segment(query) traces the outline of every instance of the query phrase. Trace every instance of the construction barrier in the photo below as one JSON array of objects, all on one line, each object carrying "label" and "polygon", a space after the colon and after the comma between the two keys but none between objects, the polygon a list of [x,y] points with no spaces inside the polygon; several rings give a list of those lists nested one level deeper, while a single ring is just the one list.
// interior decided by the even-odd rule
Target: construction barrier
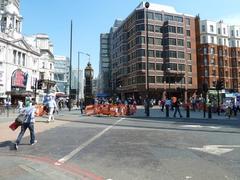
[{"label": "construction barrier", "polygon": [[105,115],[118,117],[119,116],[123,116],[132,115],[137,112],[135,111],[137,110],[136,105],[127,105],[121,104],[117,105],[107,104],[95,104],[97,105],[92,105],[86,106],[85,110],[85,114],[88,115]]},{"label": "construction barrier", "polygon": [[44,108],[44,105],[37,105],[35,106],[36,110],[35,114],[37,117],[42,116],[45,114],[46,114],[46,112]]}]

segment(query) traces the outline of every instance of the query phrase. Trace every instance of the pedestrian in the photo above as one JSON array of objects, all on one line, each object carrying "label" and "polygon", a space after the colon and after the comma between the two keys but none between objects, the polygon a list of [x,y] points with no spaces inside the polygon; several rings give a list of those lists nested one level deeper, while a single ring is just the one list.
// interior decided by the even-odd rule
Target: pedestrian
[{"label": "pedestrian", "polygon": [[23,136],[27,128],[30,132],[30,144],[33,145],[37,143],[37,140],[35,138],[35,132],[34,128],[35,118],[36,107],[35,109],[35,102],[33,102],[32,106],[28,105],[24,108],[22,109],[21,113],[24,113],[26,117],[21,126],[21,130],[17,138],[15,145],[15,149],[17,150]]},{"label": "pedestrian", "polygon": [[84,104],[83,100],[80,100],[79,104],[80,108],[81,114],[83,114]]},{"label": "pedestrian", "polygon": [[177,99],[174,104],[175,109],[174,114],[173,118],[174,117],[175,118],[178,111],[180,118],[182,117],[181,113],[180,108],[181,103],[179,99]]},{"label": "pedestrian", "polygon": [[19,99],[17,109],[18,109],[18,113],[20,113],[23,107],[23,103],[21,99],[20,101]]},{"label": "pedestrian", "polygon": [[56,102],[53,96],[51,96],[49,102],[48,101],[49,113],[49,117],[47,121],[48,122],[52,121],[50,120],[54,121],[54,110],[57,111],[58,111]]}]

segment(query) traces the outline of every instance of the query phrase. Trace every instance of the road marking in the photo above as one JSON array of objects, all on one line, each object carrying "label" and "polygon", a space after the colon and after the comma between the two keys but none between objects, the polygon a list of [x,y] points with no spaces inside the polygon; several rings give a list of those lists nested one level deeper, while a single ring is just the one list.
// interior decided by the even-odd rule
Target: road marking
[{"label": "road marking", "polygon": [[225,153],[226,153],[230,152],[234,150],[234,148],[240,148],[240,145],[206,145],[201,148],[195,147],[191,147],[187,148],[190,149],[200,151],[211,154],[220,156],[221,155]]},{"label": "road marking", "polygon": [[208,128],[215,129],[219,129],[222,127],[214,126],[209,126],[195,125],[183,125],[180,127],[189,128]]},{"label": "road marking", "polygon": [[59,166],[69,160],[83,149],[91,143],[93,142],[100,137],[105,133],[111,129],[117,124],[126,118],[122,118],[120,119],[113,124],[114,125],[109,126],[99,133],[84,143],[82,144],[74,150],[67,155],[60,159],[57,162],[53,163],[57,166]]}]

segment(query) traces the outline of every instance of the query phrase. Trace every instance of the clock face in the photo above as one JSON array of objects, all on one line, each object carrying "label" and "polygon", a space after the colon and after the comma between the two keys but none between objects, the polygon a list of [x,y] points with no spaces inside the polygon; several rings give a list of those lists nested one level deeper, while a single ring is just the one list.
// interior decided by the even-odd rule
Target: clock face
[{"label": "clock face", "polygon": [[87,70],[86,72],[85,70],[85,75],[86,77],[90,77],[91,75],[91,71]]}]

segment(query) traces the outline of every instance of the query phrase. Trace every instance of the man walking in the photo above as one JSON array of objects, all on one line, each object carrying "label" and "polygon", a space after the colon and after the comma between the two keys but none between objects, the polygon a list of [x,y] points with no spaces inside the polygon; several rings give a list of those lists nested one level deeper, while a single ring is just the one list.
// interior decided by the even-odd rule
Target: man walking
[{"label": "man walking", "polygon": [[21,130],[17,138],[15,145],[15,149],[17,150],[21,140],[27,128],[28,130],[29,128],[30,134],[30,144],[33,145],[37,143],[37,139],[36,141],[35,136],[34,126],[35,120],[35,113],[36,111],[35,106],[35,102],[33,102],[32,106],[28,105],[28,106],[22,109],[21,113],[23,113],[27,116],[26,117],[21,126]]},{"label": "man walking", "polygon": [[178,111],[180,118],[182,117],[180,110],[180,107],[181,103],[179,99],[177,99],[174,104],[175,109],[174,114],[173,118],[174,117],[175,118]]},{"label": "man walking", "polygon": [[49,113],[49,117],[47,122],[50,122],[52,119],[54,122],[54,110],[58,111],[57,110],[57,107],[56,102],[53,96],[51,96],[49,102],[48,101]]}]

